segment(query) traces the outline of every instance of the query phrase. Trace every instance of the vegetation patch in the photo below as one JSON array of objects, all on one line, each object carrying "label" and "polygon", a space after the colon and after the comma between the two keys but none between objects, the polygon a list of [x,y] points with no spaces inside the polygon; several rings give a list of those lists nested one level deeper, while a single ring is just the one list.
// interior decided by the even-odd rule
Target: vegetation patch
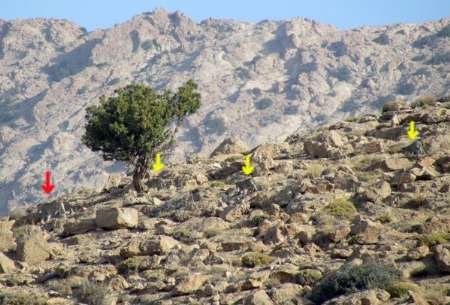
[{"label": "vegetation patch", "polygon": [[311,299],[318,304],[321,304],[328,300],[338,296],[356,292],[362,290],[378,288],[385,289],[391,286],[400,279],[400,272],[392,267],[374,263],[360,266],[353,266],[348,268],[344,268],[327,276],[314,287],[311,294]]},{"label": "vegetation patch", "polygon": [[421,244],[429,246],[434,246],[440,244],[444,244],[448,242],[450,242],[450,233],[440,232],[434,232],[432,233],[423,235],[419,237],[419,240]]},{"label": "vegetation patch", "polygon": [[42,296],[31,293],[25,292],[0,292],[0,305],[46,305],[47,303],[47,298],[46,298]]},{"label": "vegetation patch", "polygon": [[323,277],[322,272],[316,269],[302,269],[296,276],[297,282],[302,285],[311,285],[315,284]]},{"label": "vegetation patch", "polygon": [[264,266],[270,264],[273,260],[274,259],[270,256],[259,252],[251,252],[244,255],[241,260],[242,264],[247,267],[252,268],[260,266]]},{"label": "vegetation patch", "polygon": [[395,282],[386,289],[392,297],[397,298],[401,298],[407,296],[409,291],[418,292],[420,288],[415,284],[411,282]]},{"label": "vegetation patch", "polygon": [[349,219],[353,218],[357,212],[356,208],[352,202],[345,198],[336,198],[321,210],[322,213],[333,216],[338,217]]}]

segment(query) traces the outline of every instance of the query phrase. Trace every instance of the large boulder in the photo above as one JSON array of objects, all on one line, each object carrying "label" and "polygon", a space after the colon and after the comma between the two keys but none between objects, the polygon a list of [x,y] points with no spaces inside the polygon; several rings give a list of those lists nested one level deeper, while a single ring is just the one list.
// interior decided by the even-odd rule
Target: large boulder
[{"label": "large boulder", "polygon": [[98,227],[105,229],[110,229],[131,228],[135,228],[138,224],[138,210],[131,208],[121,208],[113,207],[111,208],[107,208],[101,209],[96,211],[96,215],[95,222]]},{"label": "large boulder", "polygon": [[46,237],[39,227],[35,226],[24,226],[15,231],[17,241],[16,256],[18,260],[25,262],[31,265],[39,263],[46,260],[50,257],[51,253],[51,248],[47,241]]}]

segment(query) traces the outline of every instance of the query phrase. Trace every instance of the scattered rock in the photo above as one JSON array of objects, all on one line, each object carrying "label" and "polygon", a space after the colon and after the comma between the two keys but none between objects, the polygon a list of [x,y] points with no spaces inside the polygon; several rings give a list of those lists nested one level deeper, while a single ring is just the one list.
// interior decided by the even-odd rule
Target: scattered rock
[{"label": "scattered rock", "polygon": [[14,272],[15,266],[14,261],[12,260],[1,252],[0,253],[0,274],[3,273],[11,273],[13,270]]},{"label": "scattered rock", "polygon": [[25,262],[30,265],[38,264],[50,258],[51,252],[51,248],[46,239],[45,235],[38,226],[25,226],[19,228],[20,232],[16,231],[17,237],[16,236],[17,244],[16,255],[18,260]]},{"label": "scattered rock", "polygon": [[192,274],[187,277],[182,279],[176,286],[175,289],[176,293],[181,294],[191,294],[197,291],[202,288],[202,287],[209,278],[208,276],[200,274]]},{"label": "scattered rock", "polygon": [[274,304],[271,299],[264,290],[259,290],[247,297],[244,302],[244,305],[274,305]]},{"label": "scattered rock", "polygon": [[248,149],[245,143],[243,143],[240,139],[236,138],[227,138],[211,153],[211,157],[214,157],[219,155],[232,154],[241,154],[248,150]]},{"label": "scattered rock", "polygon": [[0,221],[0,252],[7,252],[15,249],[16,247],[16,243],[13,234],[12,230],[11,230],[14,223],[14,221],[10,221],[4,220],[6,221]]},{"label": "scattered rock", "polygon": [[358,292],[351,294],[338,297],[328,301],[323,304],[325,305],[384,305],[389,300],[390,296],[388,292],[380,289],[373,289],[375,290],[370,290]]},{"label": "scattered rock", "polygon": [[352,225],[351,232],[355,235],[358,242],[362,244],[373,244],[378,242],[381,233],[381,229],[380,225],[359,215],[355,217]]},{"label": "scattered rock", "polygon": [[96,215],[95,222],[98,227],[105,229],[111,229],[130,228],[135,228],[138,224],[138,211],[133,208],[105,208],[96,211]]},{"label": "scattered rock", "polygon": [[63,231],[62,235],[66,237],[69,236],[86,233],[87,232],[95,230],[97,227],[96,220],[94,219],[79,219],[81,220],[76,220],[67,222],[64,224]]},{"label": "scattered rock", "polygon": [[169,253],[171,249],[172,249],[180,244],[179,242],[171,237],[167,236],[158,236],[146,241],[142,242],[139,247],[142,254],[155,255],[164,255]]},{"label": "scattered rock", "polygon": [[439,269],[443,272],[450,273],[450,244],[446,244],[448,245],[437,245],[435,248],[435,258],[439,267]]},{"label": "scattered rock", "polygon": [[382,200],[388,197],[391,193],[391,188],[390,184],[384,181],[379,181],[365,190],[363,194],[363,198],[370,201],[375,202],[379,201],[377,200]]}]

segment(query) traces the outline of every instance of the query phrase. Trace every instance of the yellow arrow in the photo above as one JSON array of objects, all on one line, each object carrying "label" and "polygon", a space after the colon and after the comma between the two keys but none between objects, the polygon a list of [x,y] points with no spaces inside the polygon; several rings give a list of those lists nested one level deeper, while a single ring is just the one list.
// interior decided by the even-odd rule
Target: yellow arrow
[{"label": "yellow arrow", "polygon": [[249,175],[254,171],[254,167],[251,164],[251,157],[250,155],[246,155],[244,159],[244,167],[243,165],[242,169],[245,175]]},{"label": "yellow arrow", "polygon": [[408,138],[411,140],[415,140],[418,136],[419,133],[418,132],[415,128],[415,122],[413,121],[411,121],[409,126],[408,133]]},{"label": "yellow arrow", "polygon": [[162,170],[165,166],[161,161],[161,154],[159,153],[157,153],[155,157],[155,162],[154,162],[152,167],[154,172],[156,173]]}]

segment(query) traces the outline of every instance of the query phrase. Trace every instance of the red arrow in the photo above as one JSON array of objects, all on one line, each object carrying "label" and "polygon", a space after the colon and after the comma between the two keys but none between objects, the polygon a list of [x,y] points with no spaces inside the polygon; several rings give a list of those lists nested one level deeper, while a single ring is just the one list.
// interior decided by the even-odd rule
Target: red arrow
[{"label": "red arrow", "polygon": [[42,186],[42,190],[46,193],[48,194],[52,192],[54,190],[55,186],[52,184],[51,183],[51,173],[48,169],[45,173],[45,182]]}]

